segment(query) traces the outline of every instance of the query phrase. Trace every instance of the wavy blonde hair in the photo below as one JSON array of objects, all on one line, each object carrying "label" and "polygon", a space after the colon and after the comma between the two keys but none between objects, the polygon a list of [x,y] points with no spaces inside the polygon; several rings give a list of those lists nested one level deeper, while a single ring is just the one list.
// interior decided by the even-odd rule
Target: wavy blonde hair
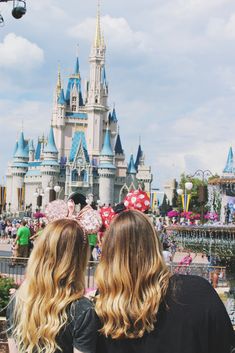
[{"label": "wavy blonde hair", "polygon": [[15,300],[15,307],[13,319],[14,323],[13,337],[17,344],[19,352],[25,353],[40,352],[51,353],[60,348],[56,341],[56,337],[60,330],[65,324],[68,318],[67,313],[68,305],[83,296],[85,288],[85,271],[88,260],[88,241],[84,242],[84,232],[76,221],[67,219],[62,219],[53,222],[48,225],[40,236],[30,256],[26,272],[26,276],[24,281],[16,293]]},{"label": "wavy blonde hair", "polygon": [[103,244],[101,261],[97,268],[95,279],[99,290],[99,294],[96,299],[96,311],[102,323],[101,333],[114,339],[123,338],[135,338],[142,337],[145,332],[153,331],[159,306],[163,300],[168,287],[170,274],[162,256],[161,245],[154,228],[148,217],[139,211],[130,210],[120,214],[112,221],[110,226],[106,233]]}]

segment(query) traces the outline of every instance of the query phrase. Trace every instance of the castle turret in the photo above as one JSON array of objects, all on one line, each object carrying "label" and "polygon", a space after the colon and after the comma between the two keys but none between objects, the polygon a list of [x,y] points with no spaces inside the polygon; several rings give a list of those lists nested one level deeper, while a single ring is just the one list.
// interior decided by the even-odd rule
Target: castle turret
[{"label": "castle turret", "polygon": [[227,158],[227,161],[225,167],[223,171],[224,174],[228,174],[233,173],[233,167],[234,169],[233,160],[233,154],[232,147],[230,147],[229,150]]},{"label": "castle turret", "polygon": [[[17,149],[14,155],[14,159],[11,167],[12,177],[11,202],[11,210],[13,211],[22,210],[24,207],[24,178],[28,168],[29,154],[29,149],[28,142],[24,138],[24,134],[22,130],[20,134],[18,140]],[[9,200],[8,195],[6,200]]]},{"label": "castle turret", "polygon": [[33,142],[33,140],[30,140],[29,143],[29,162],[35,161],[34,160],[35,154],[35,150]]},{"label": "castle turret", "polygon": [[[107,105],[108,95],[108,87],[105,68],[105,55],[106,49],[103,38],[101,34],[100,17],[100,9],[98,5],[96,24],[96,28],[94,41],[92,46],[90,55],[89,59],[90,65],[90,73],[89,80],[87,83],[87,103],[86,107],[88,112],[88,136],[92,136],[92,138],[88,140],[88,150],[90,155],[97,157],[99,156],[104,138],[105,131],[107,120],[107,113],[109,109]],[[111,133],[113,130],[111,126]]]},{"label": "castle turret", "polygon": [[141,188],[147,192],[150,192],[151,190],[151,184],[153,177],[153,176],[151,172],[151,167],[145,165],[145,161],[144,154],[142,150],[140,143],[138,149],[137,153],[136,162],[135,163],[138,169],[136,176],[137,180],[138,183]]},{"label": "castle turret", "polygon": [[114,162],[114,155],[111,144],[110,130],[107,128],[106,130],[103,147],[100,156],[99,164],[98,169],[99,177],[99,195],[101,203],[107,205],[111,204],[112,205],[114,201],[114,180],[116,172],[116,168],[113,162]]},{"label": "castle turret", "polygon": [[42,186],[43,191],[44,189],[44,195],[42,201],[42,206],[44,209],[45,205],[49,202],[49,193],[45,192],[48,188],[48,187],[57,185],[60,171],[60,165],[58,162],[58,151],[55,142],[53,130],[53,127],[51,127],[50,130],[47,143],[43,151],[43,160],[41,164]]},{"label": "castle turret", "polygon": [[127,174],[134,175],[136,175],[137,171],[135,167],[134,161],[133,154],[131,154],[130,160],[128,165]]}]

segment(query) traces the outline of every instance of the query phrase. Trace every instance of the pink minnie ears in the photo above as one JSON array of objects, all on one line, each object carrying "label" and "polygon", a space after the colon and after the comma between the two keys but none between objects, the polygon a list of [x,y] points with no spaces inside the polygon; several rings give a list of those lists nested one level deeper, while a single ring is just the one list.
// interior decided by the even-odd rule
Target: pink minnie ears
[{"label": "pink minnie ears", "polygon": [[145,192],[141,190],[136,190],[127,194],[127,195],[124,200],[124,204],[127,209],[135,209],[140,211],[143,212],[147,211],[150,207],[150,199],[146,192]]},{"label": "pink minnie ears", "polygon": [[90,205],[87,205],[77,214],[76,219],[82,227],[84,230],[86,234],[90,234],[97,233],[99,230],[102,224],[102,220],[100,215],[98,211],[94,210]]},{"label": "pink minnie ears", "polygon": [[61,200],[57,200],[50,202],[47,206],[45,212],[46,217],[49,223],[50,222],[60,219],[65,218],[68,216],[68,211],[67,204],[65,201]]},{"label": "pink minnie ears", "polygon": [[102,224],[102,221],[98,211],[93,210],[91,206],[88,205],[81,210],[82,211],[77,212],[74,202],[69,200],[67,204],[64,200],[55,200],[47,205],[46,210],[46,217],[49,222],[60,219],[67,218],[76,220],[81,226],[86,234],[97,233],[100,228]]},{"label": "pink minnie ears", "polygon": [[113,209],[111,208],[113,207],[102,207],[100,210],[100,214],[102,221],[103,225],[107,228],[110,224],[111,221],[115,215],[115,213]]}]

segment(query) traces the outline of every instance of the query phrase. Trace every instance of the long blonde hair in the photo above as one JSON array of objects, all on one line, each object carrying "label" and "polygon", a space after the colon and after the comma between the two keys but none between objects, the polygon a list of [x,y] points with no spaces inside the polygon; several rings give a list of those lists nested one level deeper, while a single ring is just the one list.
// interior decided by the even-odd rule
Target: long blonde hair
[{"label": "long blonde hair", "polygon": [[62,219],[53,222],[46,227],[40,236],[30,256],[26,272],[26,276],[24,281],[16,293],[15,302],[13,336],[17,344],[19,352],[25,353],[40,352],[51,353],[60,348],[56,342],[56,337],[60,330],[65,324],[68,318],[67,313],[67,309],[69,304],[83,296],[85,288],[85,271],[88,259],[88,244],[87,239],[84,243],[84,232],[76,221],[67,219]]},{"label": "long blonde hair", "polygon": [[127,337],[132,338],[142,337],[145,332],[149,332],[153,330],[159,306],[165,296],[168,286],[170,274],[162,256],[160,242],[151,222],[147,216],[138,211],[131,210],[119,214],[112,222],[106,233],[103,244],[101,261],[96,271],[95,278],[99,291],[96,301],[96,311],[102,323],[101,333],[114,339]]}]

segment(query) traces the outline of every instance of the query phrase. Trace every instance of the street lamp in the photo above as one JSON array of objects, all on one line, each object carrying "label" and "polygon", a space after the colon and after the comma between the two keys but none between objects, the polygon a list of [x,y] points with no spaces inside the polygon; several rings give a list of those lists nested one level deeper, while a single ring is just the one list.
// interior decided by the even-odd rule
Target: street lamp
[{"label": "street lamp", "polygon": [[213,175],[211,171],[209,169],[203,170],[199,169],[195,171],[195,173],[190,177],[194,178],[193,177],[197,176],[201,177],[202,181],[202,185],[199,185],[198,188],[198,200],[200,204],[201,216],[201,222],[203,225],[204,221],[204,212],[205,204],[207,201],[207,186],[205,183],[205,179],[206,181],[208,177]]},{"label": "street lamp", "polygon": [[58,195],[61,189],[62,188],[58,185],[55,185],[54,187],[55,180],[54,182],[54,178],[52,178],[49,182],[47,187],[46,188],[46,192],[49,192],[49,202],[51,202],[55,200],[56,198],[57,200],[57,195]]},{"label": "street lamp", "polygon": [[37,200],[36,203],[37,208],[38,206],[38,208],[40,212],[40,208],[42,205],[42,199],[44,195],[44,191],[43,188],[39,187],[37,187],[34,193],[34,197],[35,196]]},{"label": "street lamp", "polygon": [[184,189],[178,188],[176,193],[182,197],[182,203],[184,212],[187,212],[189,207],[190,197],[191,195],[186,191],[191,191],[192,187],[193,187],[193,183],[191,182],[185,182],[184,187]]},{"label": "street lamp", "polygon": [[[24,14],[25,16],[26,10],[26,0],[0,0],[0,4],[2,2],[7,2],[12,1],[13,3],[12,16],[16,19],[20,19]],[[3,26],[4,24],[4,20],[1,14],[0,15],[0,26]]]}]

